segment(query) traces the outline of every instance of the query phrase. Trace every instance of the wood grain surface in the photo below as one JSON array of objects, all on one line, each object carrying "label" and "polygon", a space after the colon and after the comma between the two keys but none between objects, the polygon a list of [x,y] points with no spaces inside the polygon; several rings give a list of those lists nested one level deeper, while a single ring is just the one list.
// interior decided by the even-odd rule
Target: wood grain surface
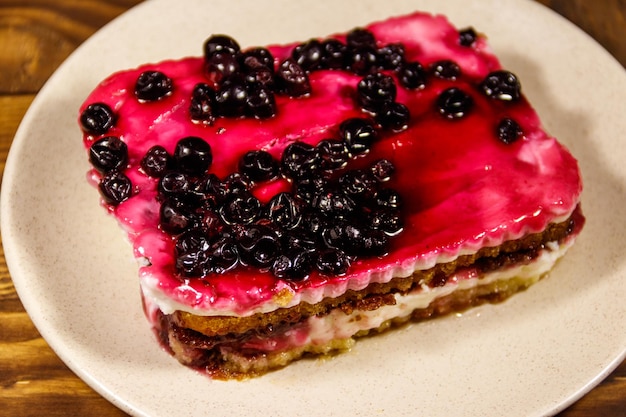
[{"label": "wood grain surface", "polygon": [[[8,151],[17,127],[31,102],[46,80],[72,51],[99,28],[140,1],[136,0],[0,0],[0,172],[3,172]],[[4,257],[4,252],[0,246],[0,416],[96,416],[100,417],[121,416],[125,414],[100,396],[72,373],[47,345],[35,328],[17,297]],[[626,67],[626,0],[537,0],[572,21],[603,45],[622,65]],[[588,417],[595,416],[614,417],[626,415],[626,361],[585,397],[560,414],[561,417]]]}]

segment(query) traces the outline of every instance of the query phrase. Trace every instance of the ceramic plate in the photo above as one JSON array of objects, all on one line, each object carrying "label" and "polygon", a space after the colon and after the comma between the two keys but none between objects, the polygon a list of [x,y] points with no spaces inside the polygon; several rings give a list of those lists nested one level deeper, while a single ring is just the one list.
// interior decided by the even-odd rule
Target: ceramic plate
[{"label": "ceramic plate", "polygon": [[[204,1],[152,0],[119,17],[87,41],[56,72],[33,103],[16,136],[5,171],[2,195],[2,230],[7,261],[22,302],[45,339],[72,370],[106,398],[130,414],[141,416],[229,415],[234,416],[357,416],[544,415],[558,412],[588,391],[620,363],[626,353],[626,235],[626,196],[624,92],[626,75],[622,67],[589,37],[554,13],[531,1],[401,0],[305,1],[280,0]],[[180,365],[159,348],[143,316],[132,252],[114,221],[98,206],[98,194],[84,180],[88,166],[76,121],[80,104],[100,80],[112,72],[149,62],[200,54],[203,40],[213,33],[229,33],[246,46],[309,39],[417,9],[447,14],[457,27],[473,26],[487,35],[505,67],[520,75],[524,90],[539,112],[548,131],[560,138],[579,159],[586,186],[582,204],[589,221],[577,244],[547,279],[500,305],[480,307],[461,315],[411,325],[385,335],[360,341],[350,353],[327,359],[305,360],[262,377],[242,382],[213,381]]]}]

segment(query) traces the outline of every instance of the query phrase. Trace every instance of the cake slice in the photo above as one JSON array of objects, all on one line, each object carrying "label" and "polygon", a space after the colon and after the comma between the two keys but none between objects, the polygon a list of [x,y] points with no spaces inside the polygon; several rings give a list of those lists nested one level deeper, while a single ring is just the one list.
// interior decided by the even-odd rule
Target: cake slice
[{"label": "cake slice", "polygon": [[471,28],[458,30],[442,16],[416,13],[358,27],[349,32],[287,45],[243,48],[228,35],[213,35],[206,40],[202,56],[151,64],[111,75],[90,94],[81,108],[79,119],[92,168],[88,178],[99,189],[102,203],[124,229],[140,263],[139,274],[144,310],[164,346],[183,364],[201,369],[218,378],[237,378],[261,374],[310,354],[323,354],[350,349],[358,338],[407,322],[462,310],[486,302],[499,302],[540,280],[573,243],[584,223],[579,204],[582,185],[576,159],[543,129],[537,115],[523,94],[518,76],[501,66],[484,37]]}]

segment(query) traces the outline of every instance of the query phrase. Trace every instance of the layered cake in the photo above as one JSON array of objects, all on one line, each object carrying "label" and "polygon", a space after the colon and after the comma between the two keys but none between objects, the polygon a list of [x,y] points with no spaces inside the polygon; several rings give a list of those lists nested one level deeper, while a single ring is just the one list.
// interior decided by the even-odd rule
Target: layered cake
[{"label": "layered cake", "polygon": [[406,323],[461,310],[486,302],[499,302],[539,281],[572,244],[585,222],[579,207],[582,184],[576,160],[556,139],[544,131],[537,115],[523,94],[520,81],[513,71],[503,68],[488,46],[486,37],[472,28],[456,29],[445,17],[416,13],[358,27],[344,33],[286,45],[240,46],[234,38],[222,34],[210,35],[198,56],[152,64],[115,73],[98,85],[81,107],[79,119],[92,168],[87,178],[99,189],[102,204],[126,232],[140,265],[139,276],[144,310],[162,344],[183,364],[205,371],[217,378],[237,378],[261,374],[306,356],[349,350],[358,338]]}]

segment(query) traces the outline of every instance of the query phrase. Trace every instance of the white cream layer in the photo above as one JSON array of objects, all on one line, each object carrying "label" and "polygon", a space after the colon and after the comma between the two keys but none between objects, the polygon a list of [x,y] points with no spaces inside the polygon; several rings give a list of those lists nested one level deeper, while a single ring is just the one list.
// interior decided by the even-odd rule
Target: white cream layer
[{"label": "white cream layer", "polygon": [[449,295],[455,291],[466,290],[504,280],[521,279],[531,283],[536,282],[552,268],[559,258],[563,256],[575,240],[569,239],[561,245],[555,242],[549,243],[531,263],[517,265],[480,275],[473,269],[468,269],[451,276],[446,285],[432,288],[425,286],[405,295],[395,294],[396,304],[383,306],[373,311],[362,311],[356,310],[349,314],[337,309],[322,317],[314,316],[308,319],[306,323],[276,338],[253,341],[245,346],[268,352],[278,350],[291,349],[306,346],[317,346],[326,344],[334,340],[350,338],[359,332],[378,328],[387,321],[394,319],[400,319],[408,317],[414,310],[427,308],[434,300]]}]

